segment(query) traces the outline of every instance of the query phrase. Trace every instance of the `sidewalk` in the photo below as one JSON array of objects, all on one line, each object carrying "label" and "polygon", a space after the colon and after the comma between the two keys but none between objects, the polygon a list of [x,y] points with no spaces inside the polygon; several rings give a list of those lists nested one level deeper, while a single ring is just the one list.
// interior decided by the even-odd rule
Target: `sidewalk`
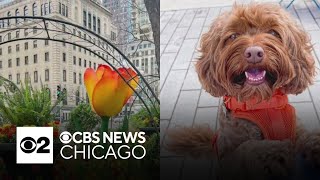
[{"label": "sidewalk", "polygon": [[[217,123],[217,109],[222,100],[211,96],[202,89],[196,73],[194,69],[195,58],[199,55],[196,50],[199,46],[199,40],[202,34],[207,31],[209,26],[213,19],[223,12],[231,9],[231,6],[222,6],[219,5],[215,7],[209,6],[200,8],[188,9],[187,6],[181,6],[180,10],[162,10],[160,20],[161,42],[161,60],[160,64],[161,68],[160,74],[161,78],[160,84],[161,90],[160,96],[161,106],[161,145],[166,141],[166,133],[167,129],[177,126],[192,126],[196,124],[202,124],[206,123],[215,130]],[[214,179],[214,173],[212,170],[213,164],[210,160],[200,160],[178,156],[166,151],[161,147],[161,172],[166,171],[165,175],[170,175],[169,179],[196,179]],[[297,96],[290,95],[289,99],[291,103],[296,109],[300,122],[309,129],[320,128],[320,98],[319,94],[320,88],[320,73],[318,68],[318,75],[314,84],[301,94]],[[320,11],[313,2],[298,0],[288,10],[298,21],[310,35],[314,46],[314,50],[313,54],[316,59],[316,65],[319,69],[320,47]],[[169,0],[161,0],[161,4],[167,2]],[[198,171],[203,173],[192,173]]]}]

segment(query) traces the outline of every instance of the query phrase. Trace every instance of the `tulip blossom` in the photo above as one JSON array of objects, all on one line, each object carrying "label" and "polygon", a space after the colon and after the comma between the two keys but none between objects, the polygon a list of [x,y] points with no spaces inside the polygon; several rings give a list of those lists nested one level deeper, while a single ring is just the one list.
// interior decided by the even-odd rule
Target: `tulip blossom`
[{"label": "tulip blossom", "polygon": [[[114,116],[121,112],[122,108],[133,94],[133,90],[129,86],[129,84],[132,88],[136,88],[138,84],[138,77],[136,73],[130,68],[119,68],[117,72],[106,65],[99,65],[97,71],[91,68],[87,68],[84,74],[84,80],[90,103],[92,108],[99,116],[104,117],[109,117]],[[125,80],[124,82],[123,77]]]}]

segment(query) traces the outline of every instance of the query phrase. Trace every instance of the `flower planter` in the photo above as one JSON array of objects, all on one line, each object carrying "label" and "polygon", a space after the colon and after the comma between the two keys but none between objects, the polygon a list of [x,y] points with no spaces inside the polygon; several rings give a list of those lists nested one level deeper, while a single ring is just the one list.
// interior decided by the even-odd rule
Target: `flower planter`
[{"label": "flower planter", "polygon": [[[13,179],[19,179],[19,177],[24,177],[28,179],[40,178],[43,179],[53,179],[53,164],[16,164],[16,143],[0,143],[0,156],[5,164],[7,172],[9,177]],[[53,153],[53,157],[55,160],[59,153],[61,145],[57,143],[54,143]]]}]

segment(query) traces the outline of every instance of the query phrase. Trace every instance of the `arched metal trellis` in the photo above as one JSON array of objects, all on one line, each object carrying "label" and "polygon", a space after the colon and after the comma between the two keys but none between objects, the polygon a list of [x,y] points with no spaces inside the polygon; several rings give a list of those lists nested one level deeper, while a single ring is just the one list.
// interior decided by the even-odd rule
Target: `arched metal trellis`
[{"label": "arched metal trellis", "polygon": [[[150,107],[156,108],[160,103],[159,99],[148,81],[134,64],[114,45],[104,37],[96,33],[81,26],[68,22],[57,19],[37,16],[11,16],[9,17],[0,17],[0,29],[1,39],[0,46],[9,43],[17,41],[34,40],[53,41],[72,45],[93,54],[95,58],[100,58],[118,73],[122,79],[126,81],[126,82],[135,93],[135,95],[140,101],[152,117]],[[119,72],[117,69],[121,67],[130,67],[136,72],[140,80],[138,87],[138,89],[134,89],[128,82],[136,77],[131,77],[131,79],[127,81],[125,79]],[[159,80],[159,76],[155,77]],[[23,34],[20,32],[23,31]],[[153,77],[152,81],[154,81]]]}]

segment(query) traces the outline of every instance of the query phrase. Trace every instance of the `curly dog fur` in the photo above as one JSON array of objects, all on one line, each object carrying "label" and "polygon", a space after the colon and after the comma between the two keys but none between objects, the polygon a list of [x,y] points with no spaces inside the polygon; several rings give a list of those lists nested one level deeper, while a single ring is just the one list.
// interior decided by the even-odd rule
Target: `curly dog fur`
[{"label": "curly dog fur", "polygon": [[[255,97],[261,101],[270,99],[275,91],[279,89],[286,94],[299,94],[312,84],[315,74],[314,60],[311,54],[312,47],[310,43],[310,39],[304,30],[300,28],[287,12],[277,5],[269,4],[252,4],[248,5],[235,5],[232,11],[220,15],[213,23],[209,31],[202,36],[200,49],[201,55],[196,65],[196,70],[203,88],[214,97],[221,97],[226,95],[234,97],[242,101]],[[180,154],[190,154],[194,156],[205,155],[218,158],[220,166],[219,171],[222,179],[256,179],[270,178],[299,176],[296,170],[296,158],[298,154],[311,163],[313,167],[320,167],[320,132],[307,132],[301,125],[297,126],[295,141],[285,141],[265,140],[258,126],[245,119],[236,119],[229,113],[224,113],[221,106],[219,118],[219,137],[217,141],[218,155],[214,153],[212,145],[213,131],[203,126],[181,128],[168,131],[169,141],[166,145],[168,149]],[[265,81],[258,85],[247,84],[245,71],[251,68],[260,68],[266,70]],[[263,49],[265,54],[262,61],[258,63],[249,63],[245,60],[244,53],[247,48],[252,45],[259,46]]]}]

